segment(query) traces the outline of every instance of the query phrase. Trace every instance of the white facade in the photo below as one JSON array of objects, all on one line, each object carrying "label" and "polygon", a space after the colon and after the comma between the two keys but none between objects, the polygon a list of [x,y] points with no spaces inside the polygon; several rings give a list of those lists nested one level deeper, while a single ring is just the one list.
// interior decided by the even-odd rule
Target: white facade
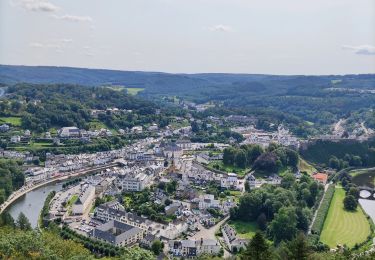
[{"label": "white facade", "polygon": [[76,202],[73,204],[72,209],[72,213],[75,215],[79,215],[85,213],[89,208],[95,197],[95,188],[91,185],[86,185],[82,187],[82,190]]}]

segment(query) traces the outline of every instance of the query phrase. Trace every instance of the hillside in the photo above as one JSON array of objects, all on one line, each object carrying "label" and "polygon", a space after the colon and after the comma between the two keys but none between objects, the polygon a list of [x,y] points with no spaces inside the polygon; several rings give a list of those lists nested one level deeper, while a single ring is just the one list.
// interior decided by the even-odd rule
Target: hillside
[{"label": "hillside", "polygon": [[375,89],[375,74],[353,75],[308,76],[296,75],[286,76],[251,74],[208,73],[194,74],[176,74],[155,72],[124,71],[60,67],[48,67],[12,66],[0,65],[0,84],[10,85],[21,82],[26,82],[36,84],[75,84],[87,86],[119,85],[143,90],[136,95],[150,99],[159,99],[166,96],[176,96],[182,99],[202,103],[212,101],[226,109],[225,113],[232,114],[234,113],[255,116],[262,119],[259,127],[267,129],[271,125],[285,124],[296,134],[304,137],[318,133],[329,133],[331,125],[342,118],[346,118],[350,122],[364,122],[367,127],[374,128],[375,122],[373,112],[375,108],[375,94],[370,91]]}]

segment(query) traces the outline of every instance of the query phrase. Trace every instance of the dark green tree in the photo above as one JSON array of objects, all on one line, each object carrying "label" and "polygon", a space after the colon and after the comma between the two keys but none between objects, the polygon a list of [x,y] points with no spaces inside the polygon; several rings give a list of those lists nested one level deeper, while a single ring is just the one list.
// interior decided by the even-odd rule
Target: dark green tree
[{"label": "dark green tree", "polygon": [[251,240],[243,254],[242,253],[241,259],[248,260],[246,259],[257,260],[264,260],[271,259],[271,254],[270,247],[262,233],[258,231]]},{"label": "dark green tree", "polygon": [[21,212],[18,217],[17,220],[16,226],[22,230],[32,230],[31,225],[28,219],[24,214],[25,213]]},{"label": "dark green tree", "polygon": [[349,211],[355,211],[357,209],[358,203],[355,197],[351,195],[347,195],[344,199],[343,204],[344,202],[344,208]]}]

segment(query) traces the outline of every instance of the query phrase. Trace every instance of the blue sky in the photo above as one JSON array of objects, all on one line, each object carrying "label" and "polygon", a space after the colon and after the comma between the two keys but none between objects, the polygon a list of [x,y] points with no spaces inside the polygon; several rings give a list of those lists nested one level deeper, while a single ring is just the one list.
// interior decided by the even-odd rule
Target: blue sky
[{"label": "blue sky", "polygon": [[375,1],[370,0],[237,0],[57,0],[0,0],[0,64],[45,65],[151,71],[180,72],[188,73],[207,72],[258,73],[275,74],[330,74],[375,73]]}]

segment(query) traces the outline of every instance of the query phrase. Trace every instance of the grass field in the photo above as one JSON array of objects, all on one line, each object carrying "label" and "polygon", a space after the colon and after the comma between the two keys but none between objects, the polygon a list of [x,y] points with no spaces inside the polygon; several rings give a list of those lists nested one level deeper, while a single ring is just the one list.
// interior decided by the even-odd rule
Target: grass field
[{"label": "grass field", "polygon": [[255,234],[258,229],[256,222],[251,222],[235,221],[231,220],[229,223],[229,225],[233,227],[236,230],[238,237],[245,239],[251,239]]},{"label": "grass field", "polygon": [[136,95],[140,92],[144,90],[144,88],[126,88],[128,94],[131,95]]},{"label": "grass field", "polygon": [[11,124],[13,126],[20,126],[21,124],[21,118],[19,117],[0,117],[0,124],[6,123],[7,124]]},{"label": "grass field", "polygon": [[343,206],[343,202],[345,195],[345,191],[340,187],[336,187],[335,191],[321,235],[320,240],[327,245],[332,248],[336,247],[339,244],[343,245],[345,244],[349,247],[353,247],[356,243],[360,243],[366,240],[368,236],[371,232],[370,225],[365,215],[360,207],[358,207],[357,211],[353,212],[346,211]]},{"label": "grass field", "polygon": [[305,161],[304,159],[300,158],[298,166],[301,172],[305,172],[310,175],[311,175],[315,172],[317,172],[316,168]]},{"label": "grass field", "polygon": [[67,205],[69,207],[73,205],[77,200],[78,199],[78,195],[74,194],[76,195],[70,196],[72,197],[68,200]]}]

